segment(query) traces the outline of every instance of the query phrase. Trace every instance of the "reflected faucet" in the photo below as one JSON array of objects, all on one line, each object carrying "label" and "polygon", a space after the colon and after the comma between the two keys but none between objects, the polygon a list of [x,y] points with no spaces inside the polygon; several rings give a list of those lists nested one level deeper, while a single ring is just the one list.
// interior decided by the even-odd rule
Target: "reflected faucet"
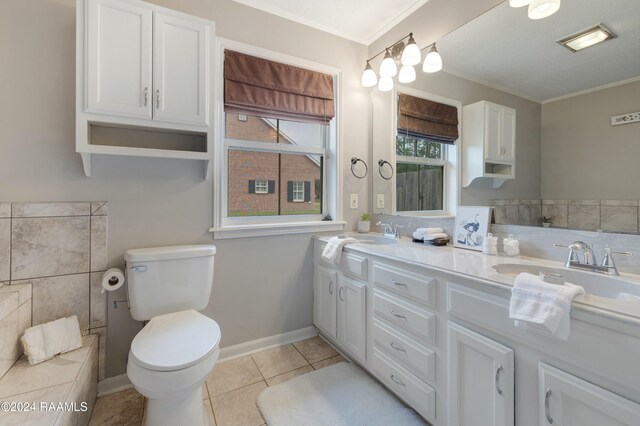
[{"label": "reflected faucet", "polygon": [[402,226],[395,224],[396,225],[386,223],[381,221],[380,221],[375,224],[378,226],[384,227],[383,234],[383,236],[391,238],[398,238],[400,237],[399,232],[399,228],[402,228]]}]

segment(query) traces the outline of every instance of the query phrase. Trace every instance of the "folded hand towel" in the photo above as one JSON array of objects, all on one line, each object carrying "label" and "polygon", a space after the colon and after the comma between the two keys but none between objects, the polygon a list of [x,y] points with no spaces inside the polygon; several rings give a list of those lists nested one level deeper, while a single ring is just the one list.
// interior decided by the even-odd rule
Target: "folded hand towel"
[{"label": "folded hand towel", "polygon": [[35,326],[27,329],[21,339],[24,351],[31,365],[39,363],[54,357],[55,355],[77,349],[82,346],[82,340],[77,315],[72,317],[59,319],[51,322]]},{"label": "folded hand towel", "polygon": [[584,288],[568,283],[561,285],[546,283],[537,276],[532,274],[522,273],[516,278],[511,297],[509,317],[516,320],[515,325],[532,331],[563,340],[567,340],[570,330],[570,312],[572,299],[580,294],[584,294]]},{"label": "folded hand towel", "polygon": [[426,234],[423,238],[424,241],[432,241],[436,239],[447,239],[449,238],[447,234],[445,233],[434,233],[430,234]]},{"label": "folded hand towel", "polygon": [[341,259],[343,247],[347,244],[358,243],[358,241],[354,238],[342,236],[337,236],[331,238],[328,242],[321,256],[326,260],[335,264],[339,264]]},{"label": "folded hand towel", "polygon": [[444,232],[443,228],[418,228],[413,232],[413,237],[416,239],[423,240],[426,235],[443,233]]}]

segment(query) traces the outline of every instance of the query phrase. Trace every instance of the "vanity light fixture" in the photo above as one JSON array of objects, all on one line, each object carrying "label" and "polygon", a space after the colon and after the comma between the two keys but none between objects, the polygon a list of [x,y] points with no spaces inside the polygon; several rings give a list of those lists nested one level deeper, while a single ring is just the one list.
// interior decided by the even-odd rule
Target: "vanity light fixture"
[{"label": "vanity light fixture", "polygon": [[558,41],[563,46],[575,53],[583,49],[616,37],[616,35],[602,24],[597,25],[589,28]]},{"label": "vanity light fixture", "polygon": [[[380,91],[389,91],[393,89],[394,82],[392,78],[397,75],[400,83],[410,83],[416,80],[416,71],[414,66],[420,64],[422,57],[422,49],[417,45],[412,32],[407,35],[393,44],[385,48],[366,61],[366,65],[362,75],[361,83],[363,87],[372,87],[377,86]],[[434,44],[427,46],[430,48],[424,60],[423,67],[423,71],[429,73],[440,71],[442,68],[442,59]],[[377,76],[370,63],[374,59],[384,53],[384,56]],[[398,66],[402,66],[401,67],[398,73]]]},{"label": "vanity light fixture", "polygon": [[528,11],[528,17],[533,20],[542,19],[550,16],[557,12],[560,8],[561,0],[535,0],[529,4]]},{"label": "vanity light fixture", "polygon": [[509,0],[509,5],[514,8],[517,8],[529,5],[533,0]]}]

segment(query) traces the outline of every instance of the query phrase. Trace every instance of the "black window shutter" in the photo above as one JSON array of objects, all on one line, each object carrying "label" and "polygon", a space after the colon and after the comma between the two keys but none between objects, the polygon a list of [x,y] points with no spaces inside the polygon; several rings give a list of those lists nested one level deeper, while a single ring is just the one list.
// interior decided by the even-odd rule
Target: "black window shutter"
[{"label": "black window shutter", "polygon": [[309,181],[305,181],[304,184],[304,201],[306,202],[310,202],[311,198],[311,182]]},{"label": "black window shutter", "polygon": [[249,194],[255,194],[255,180],[249,180],[248,189]]},{"label": "black window shutter", "polygon": [[287,184],[287,201],[289,202],[293,202],[293,181],[288,181]]},{"label": "black window shutter", "polygon": [[268,183],[268,193],[271,194],[275,193],[275,181],[273,180],[269,180]]}]

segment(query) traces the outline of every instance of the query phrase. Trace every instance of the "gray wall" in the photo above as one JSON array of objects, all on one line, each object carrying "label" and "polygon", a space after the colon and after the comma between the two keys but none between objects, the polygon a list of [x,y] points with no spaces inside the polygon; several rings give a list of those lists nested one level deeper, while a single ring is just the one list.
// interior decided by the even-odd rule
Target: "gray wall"
[{"label": "gray wall", "polygon": [[623,200],[640,200],[640,167],[638,163],[640,156],[640,123],[615,126],[611,126],[611,116],[640,111],[640,81],[634,82],[549,103],[542,105],[542,198],[548,199]]}]

